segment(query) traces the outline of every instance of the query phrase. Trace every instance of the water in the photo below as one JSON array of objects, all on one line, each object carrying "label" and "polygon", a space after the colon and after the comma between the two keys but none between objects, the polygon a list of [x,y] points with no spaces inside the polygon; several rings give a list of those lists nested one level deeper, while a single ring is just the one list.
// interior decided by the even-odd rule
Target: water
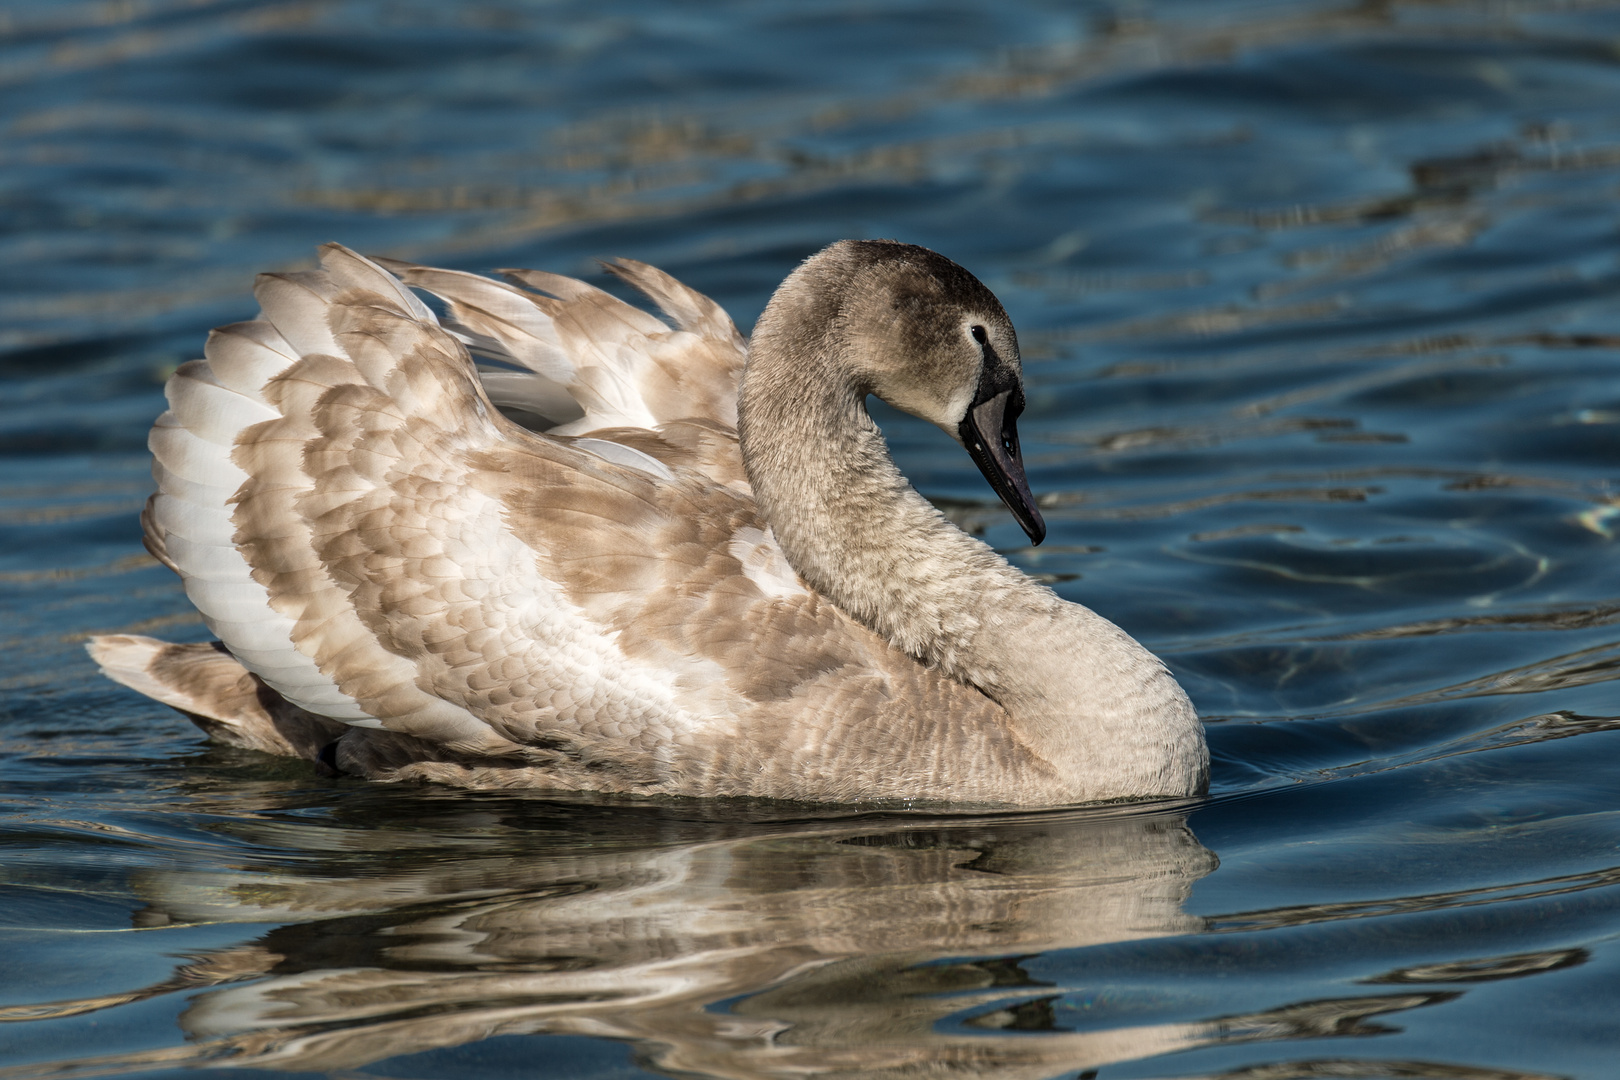
[{"label": "water", "polygon": [[[1620,507],[1620,4],[1567,2],[710,3],[12,1],[0,6],[0,637],[0,1080],[234,1070],[265,1077],[314,1071],[349,1078],[934,1076],[1516,1079],[1613,1076],[1620,949],[1620,565],[1613,556]],[[924,492],[1061,591],[1115,619],[1166,658],[1209,722],[1215,789],[1198,804],[973,817],[482,795],[321,779],[303,765],[208,747],[180,716],[99,679],[81,649],[86,634],[118,630],[205,639],[175,580],[141,551],[135,515],[149,488],[144,439],[169,369],[197,353],[208,326],[252,315],[251,272],[306,264],[319,241],[476,270],[512,264],[587,274],[597,254],[645,258],[713,295],[746,327],[795,260],[840,236],[896,236],[947,252],[998,291],[1020,330],[1031,388],[1023,439],[1052,535],[1031,551],[962,453],[920,422],[882,414],[899,461]]]}]

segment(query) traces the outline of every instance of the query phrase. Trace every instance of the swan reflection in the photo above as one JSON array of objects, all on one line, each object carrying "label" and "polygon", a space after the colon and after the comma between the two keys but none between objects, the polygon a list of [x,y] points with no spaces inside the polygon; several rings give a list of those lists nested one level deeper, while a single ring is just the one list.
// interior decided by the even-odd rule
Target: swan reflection
[{"label": "swan reflection", "polygon": [[[1024,970],[1032,953],[1196,931],[1203,921],[1182,911],[1188,891],[1217,864],[1173,809],[1135,807],[989,817],[866,815],[815,821],[715,820],[715,809],[602,808],[484,800],[462,805],[428,798],[425,818],[351,828],[259,816],[230,820],[228,830],[259,850],[293,851],[269,869],[147,871],[135,884],[148,905],[135,916],[144,927],[223,921],[281,923],[255,942],[194,957],[164,984],[100,1000],[103,1007],[175,991],[190,998],[179,1018],[186,1046],[56,1066],[78,1075],[183,1062],[324,1072],[501,1035],[559,1033],[627,1040],[644,1066],[669,1072],[729,1077],[931,1074],[944,1069],[1034,1078],[1197,1045],[1217,1026],[1207,1022],[1068,1032],[1049,1022],[1055,990]],[[64,1016],[97,1007],[94,1001],[39,1007]]]},{"label": "swan reflection", "polygon": [[[188,936],[206,924],[254,924],[227,946],[190,954],[160,983],[91,998],[0,1007],[0,1022],[45,1024],[173,996],[179,1030],[151,1049],[107,1055],[69,1049],[32,1064],[0,1065],[0,1080],[59,1080],[193,1066],[417,1076],[426,1064],[406,1057],[506,1036],[573,1035],[627,1043],[640,1065],[672,1075],[740,1078],[922,1077],[953,1073],[1034,1080],[1204,1047],[1301,1042],[1314,1053],[1267,1067],[1266,1077],[1348,1076],[1353,1059],[1321,1055],[1321,1040],[1365,1040],[1400,1030],[1399,1015],[1455,1001],[1474,983],[1521,978],[1585,963],[1585,949],[1429,958],[1368,978],[1349,996],[1234,996],[1133,977],[1134,962],[1106,946],[1183,934],[1190,949],[1213,936],[1361,917],[1361,907],[1317,904],[1205,917],[1184,911],[1189,891],[1218,861],[1189,831],[1184,809],[1162,804],[972,817],[877,812],[784,821],[791,806],[717,802],[625,805],[350,785],[297,793],[280,782],[221,782],[218,751],[184,772],[185,794],[159,812],[191,868],[136,871],[137,928]],[[1400,1062],[1409,1072],[1491,1080],[1548,1080],[1452,1062]],[[1458,893],[1405,898],[1422,909],[1481,899]],[[521,1068],[551,1052],[540,1042],[516,1051]],[[1586,879],[1540,883],[1550,891],[1591,887]],[[1169,957],[1182,943],[1146,947]]]}]

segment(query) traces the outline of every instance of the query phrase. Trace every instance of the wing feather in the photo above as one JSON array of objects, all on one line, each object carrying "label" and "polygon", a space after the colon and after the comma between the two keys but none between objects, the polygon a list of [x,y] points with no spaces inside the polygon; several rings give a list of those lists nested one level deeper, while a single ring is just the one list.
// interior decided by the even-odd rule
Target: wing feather
[{"label": "wing feather", "polygon": [[261,320],[219,327],[210,333],[205,349],[209,369],[216,383],[261,404],[266,404],[260,392],[265,383],[299,359],[290,345],[268,324]]},{"label": "wing feather", "polygon": [[621,258],[604,263],[605,268],[636,288],[651,299],[682,329],[716,342],[729,344],[739,357],[746,355],[747,344],[730,317],[719,304],[657,268],[633,259]]},{"label": "wing feather", "polygon": [[[505,277],[529,291],[462,272],[440,270],[391,261],[387,264],[404,282],[439,296],[451,310],[448,328],[478,353],[525,367],[535,375],[501,372],[485,380],[499,403],[513,405],[563,423],[552,430],[559,434],[585,434],[612,427],[655,429],[668,422],[697,418],[735,429],[735,392],[747,345],[718,304],[647,265],[623,259],[608,268],[653,299],[681,326],[679,330],[591,285],[559,275],[533,270],[504,270]],[[556,398],[559,388],[570,395],[583,416],[565,417]]]},{"label": "wing feather", "polygon": [[260,274],[253,290],[263,312],[276,312],[275,319],[267,320],[278,335],[286,341],[294,356],[303,357],[313,354],[332,354],[339,351],[326,320],[328,304],[339,290],[327,275],[319,271]]},{"label": "wing feather", "polygon": [[406,284],[432,293],[447,304],[451,318],[444,325],[476,353],[521,366],[558,384],[569,382],[574,366],[552,324],[551,314],[533,295],[515,287],[474,274],[421,266],[387,259],[384,264]]},{"label": "wing feather", "polygon": [[[164,471],[177,476],[194,490],[232,492],[246,479],[246,474],[213,444],[207,442],[177,421],[172,412],[167,412],[158,419],[149,435],[148,444]],[[178,498],[180,488],[173,493]]]},{"label": "wing feather", "polygon": [[188,362],[180,367],[166,385],[166,394],[172,410],[185,413],[190,419],[186,428],[191,434],[217,446],[230,448],[240,429],[277,417],[278,413],[264,403],[222,386],[214,380],[209,363],[205,360]]}]

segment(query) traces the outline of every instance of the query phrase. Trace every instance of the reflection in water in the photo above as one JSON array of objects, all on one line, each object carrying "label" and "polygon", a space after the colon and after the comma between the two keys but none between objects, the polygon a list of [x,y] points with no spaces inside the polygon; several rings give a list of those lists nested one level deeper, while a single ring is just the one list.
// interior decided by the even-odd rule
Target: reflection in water
[{"label": "reflection in water", "polygon": [[1366,981],[1373,983],[1483,982],[1523,977],[1575,966],[1587,962],[1592,956],[1586,948],[1567,948],[1448,962],[1417,965],[1399,969]]},{"label": "reflection in water", "polygon": [[[740,1078],[988,1076],[1034,1079],[1206,1046],[1383,1036],[1401,1029],[1384,1018],[1457,1000],[1464,991],[1444,985],[1514,978],[1583,964],[1581,948],[1413,965],[1362,982],[1406,985],[1391,992],[1316,999],[1241,1014],[1220,1009],[1221,996],[1094,1011],[1095,986],[1046,954],[1129,941],[1386,915],[1392,903],[1442,908],[1491,901],[1480,891],[1365,905],[1319,905],[1204,919],[1182,910],[1192,885],[1218,865],[1175,808],[1135,806],[982,818],[867,815],[812,821],[766,820],[758,806],[618,806],[413,794],[403,815],[395,791],[365,790],[321,820],[278,811],[286,790],[272,783],[245,793],[194,792],[175,812],[206,815],[206,832],[268,857],[239,867],[137,871],[135,925],[154,932],[217,923],[279,923],[257,939],[191,955],[169,977],[145,987],[86,998],[0,1008],[0,1023],[61,1020],[179,994],[184,1045],[0,1068],[0,1080],[88,1077],[186,1064],[329,1072],[502,1036],[567,1034],[628,1041],[642,1065],[675,1075]],[[1293,1061],[1278,1076],[1360,1076],[1346,1062]],[[1412,1076],[1520,1077],[1430,1064]],[[1575,881],[1539,883],[1544,891],[1592,887]]]},{"label": "reflection in water", "polygon": [[[1032,977],[1019,960],[1041,952],[1196,931],[1202,921],[1181,911],[1191,885],[1217,865],[1177,813],[1138,808],[987,818],[861,817],[827,823],[691,822],[659,809],[562,808],[562,829],[549,807],[484,801],[460,810],[447,800],[439,817],[400,825],[333,828],[256,819],[231,823],[234,839],[250,848],[294,848],[296,856],[274,871],[142,871],[135,888],[146,901],[135,922],[149,928],[222,921],[284,923],[253,943],[192,957],[173,977],[139,991],[4,1010],[0,1020],[60,1018],[169,993],[193,994],[178,1021],[189,1039],[184,1047],[0,1071],[0,1076],[91,1075],[184,1062],[328,1071],[503,1034],[566,1033],[630,1040],[652,1068],[712,1076],[928,1075],[944,1068],[1031,1079],[1226,1038],[1275,1038],[1289,1019],[1186,1023],[1074,1032],[1050,1021],[1052,1000],[1069,990]],[[1423,1003],[1407,993],[1396,999],[1359,1000],[1334,1015],[1362,1016]]]},{"label": "reflection in water", "polygon": [[[1266,1080],[1408,1080],[1568,1080],[1555,1074],[1475,1067],[1418,1060],[1380,1060],[1373,1062],[1351,1059],[1318,1059],[1241,1068],[1217,1074],[1209,1080]],[[1185,1080],[1203,1080],[1203,1078],[1190,1077]]]},{"label": "reflection in water", "polygon": [[[1595,871],[1474,888],[1387,898],[1301,905],[1225,915],[1208,920],[1207,927],[1210,932],[1244,933],[1257,930],[1310,925],[1343,920],[1375,918],[1478,907],[1490,904],[1561,896],[1620,885],[1620,866],[1611,866]],[[1566,965],[1548,965],[1541,970],[1555,970]],[[1536,972],[1526,969],[1515,973],[1530,974]],[[1464,961],[1469,964],[1485,961]],[[1453,978],[1439,981],[1459,981]]]}]

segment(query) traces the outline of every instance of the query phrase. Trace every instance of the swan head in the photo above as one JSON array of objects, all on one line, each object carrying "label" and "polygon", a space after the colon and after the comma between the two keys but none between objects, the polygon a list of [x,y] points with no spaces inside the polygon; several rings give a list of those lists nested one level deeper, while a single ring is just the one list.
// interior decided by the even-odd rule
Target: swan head
[{"label": "swan head", "polygon": [[842,327],[845,365],[861,394],[869,393],[946,431],[961,444],[1034,544],[1044,540],[1045,524],[1029,489],[1015,423],[1025,404],[1016,330],[996,296],[965,268],[928,249],[891,240],[841,241],[809,260],[801,270],[828,277],[843,301],[834,324]]},{"label": "swan head", "polygon": [[[739,424],[745,462],[758,461],[762,450],[751,447],[749,415],[774,411],[776,423],[816,425],[804,412],[804,394],[829,396],[835,412],[863,406],[868,393],[941,428],[961,443],[1034,544],[1043,541],[1046,528],[1029,488],[1021,456],[1016,421],[1025,404],[1016,331],[995,295],[967,270],[931,250],[890,240],[845,240],[829,246],[802,263],[780,286],[755,325],[739,397]],[[756,498],[770,500],[755,477]],[[775,406],[761,404],[774,396]]]}]

